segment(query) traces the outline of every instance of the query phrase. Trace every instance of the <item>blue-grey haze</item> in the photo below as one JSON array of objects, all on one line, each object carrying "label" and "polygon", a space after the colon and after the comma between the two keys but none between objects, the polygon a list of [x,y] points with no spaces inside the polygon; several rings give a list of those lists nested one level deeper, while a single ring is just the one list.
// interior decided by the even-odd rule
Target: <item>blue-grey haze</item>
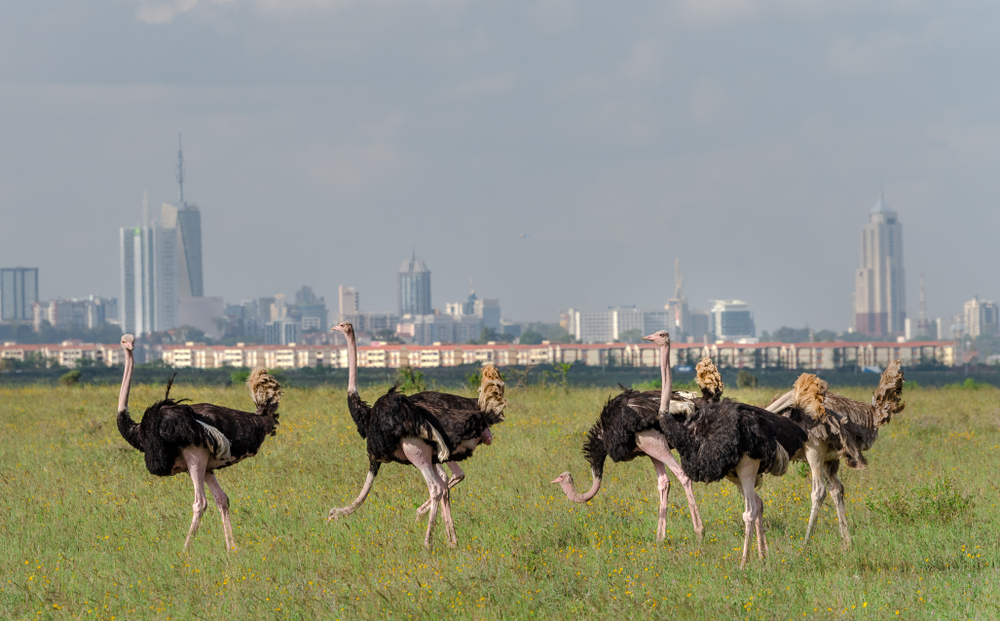
[{"label": "blue-grey haze", "polygon": [[415,250],[433,272],[433,306],[466,298],[470,276],[480,296],[501,299],[505,318],[554,320],[560,308],[600,309],[617,303],[659,308],[673,292],[673,259],[682,258],[687,298],[702,309],[710,298],[739,298],[751,303],[759,331],[784,324],[839,329],[849,326],[860,230],[883,182],[886,200],[904,223],[909,315],[916,316],[919,273],[925,273],[930,315],[955,314],[972,295],[998,299],[995,250],[1000,221],[1000,36],[1000,4],[988,1],[736,0],[600,3],[559,0],[168,0],[0,3],[0,220],[3,224],[0,264],[38,266],[42,299],[118,292],[118,227],[138,224],[144,189],[153,208],[175,199],[176,132],[184,131],[187,200],[201,206],[205,293],[233,300],[294,291],[306,283],[331,301],[341,283],[359,288],[364,309],[395,309],[398,265]]}]

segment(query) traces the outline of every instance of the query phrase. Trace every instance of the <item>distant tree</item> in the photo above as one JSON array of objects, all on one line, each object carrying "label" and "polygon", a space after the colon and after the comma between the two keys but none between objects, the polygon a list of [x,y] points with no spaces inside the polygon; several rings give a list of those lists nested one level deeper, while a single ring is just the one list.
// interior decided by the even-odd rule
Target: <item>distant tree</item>
[{"label": "distant tree", "polygon": [[758,380],[756,376],[744,369],[741,369],[738,374],[736,383],[738,388],[756,388],[758,384]]},{"label": "distant tree", "polygon": [[61,376],[59,380],[60,385],[67,386],[71,386],[79,383],[82,373],[78,369],[73,369]]},{"label": "distant tree", "polygon": [[525,344],[530,345],[541,344],[544,339],[543,335],[537,332],[530,330],[522,333],[520,340],[520,344]]},{"label": "distant tree", "polygon": [[387,343],[400,344],[404,342],[395,332],[395,331],[387,328],[380,330],[375,333],[375,340],[382,341]]},{"label": "distant tree", "polygon": [[821,330],[814,333],[813,336],[813,342],[829,342],[833,341],[837,339],[837,334],[830,330]]},{"label": "distant tree", "polygon": [[770,340],[775,342],[792,343],[810,342],[811,338],[811,331],[807,328],[796,329],[784,326],[774,331],[770,336]]},{"label": "distant tree", "polygon": [[633,344],[638,343],[642,341],[642,332],[637,328],[630,329],[620,332],[616,342],[619,342]]}]

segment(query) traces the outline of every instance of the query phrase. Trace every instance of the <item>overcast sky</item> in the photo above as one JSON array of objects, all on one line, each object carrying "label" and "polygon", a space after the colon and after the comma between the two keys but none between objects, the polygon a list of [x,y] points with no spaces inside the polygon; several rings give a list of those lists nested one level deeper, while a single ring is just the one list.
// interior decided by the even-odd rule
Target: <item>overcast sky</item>
[{"label": "overcast sky", "polygon": [[176,199],[177,132],[184,132],[187,199],[202,209],[205,293],[236,301],[312,286],[335,309],[338,284],[356,286],[364,309],[396,309],[396,272],[413,247],[431,270],[435,307],[467,296],[470,276],[480,297],[500,298],[506,319],[555,321],[561,308],[596,310],[620,304],[659,309],[673,293],[673,258],[681,257],[687,296],[694,308],[707,308],[709,298],[738,298],[750,302],[760,331],[787,325],[841,330],[849,326],[860,230],[884,183],[885,199],[903,221],[908,311],[916,317],[919,273],[925,273],[929,315],[954,314],[971,295],[998,300],[997,239],[1000,224],[1000,3],[990,1],[712,0],[653,2],[362,0],[55,0],[0,3],[0,265],[39,266],[42,298],[119,294],[118,228],[138,223],[144,190],[154,207]]}]

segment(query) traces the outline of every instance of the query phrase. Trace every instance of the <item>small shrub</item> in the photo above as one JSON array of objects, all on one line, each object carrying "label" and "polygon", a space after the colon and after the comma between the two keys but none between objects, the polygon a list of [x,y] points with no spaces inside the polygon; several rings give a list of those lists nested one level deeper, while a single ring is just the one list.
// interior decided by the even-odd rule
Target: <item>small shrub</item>
[{"label": "small shrub", "polygon": [[478,390],[481,382],[481,373],[478,369],[465,376],[465,382],[467,387],[471,390]]},{"label": "small shrub", "polygon": [[971,509],[973,502],[973,495],[964,495],[954,487],[948,478],[938,478],[931,484],[913,488],[905,492],[895,491],[881,500],[866,500],[867,508],[877,516],[890,523],[899,521],[912,522],[919,520],[936,520],[946,522],[964,515]]},{"label": "small shrub", "polygon": [[407,366],[398,369],[398,377],[397,381],[402,392],[421,392],[426,390],[426,384],[424,380],[424,375],[420,370]]},{"label": "small shrub", "polygon": [[230,373],[230,378],[232,385],[236,386],[240,386],[246,383],[249,377],[250,372],[247,370],[237,370]]},{"label": "small shrub", "polygon": [[79,383],[82,374],[78,369],[74,369],[69,371],[60,377],[58,381],[60,385],[65,386],[72,386]]},{"label": "small shrub", "polygon": [[758,385],[758,380],[756,376],[744,369],[741,369],[738,374],[736,383],[738,388],[756,388]]}]

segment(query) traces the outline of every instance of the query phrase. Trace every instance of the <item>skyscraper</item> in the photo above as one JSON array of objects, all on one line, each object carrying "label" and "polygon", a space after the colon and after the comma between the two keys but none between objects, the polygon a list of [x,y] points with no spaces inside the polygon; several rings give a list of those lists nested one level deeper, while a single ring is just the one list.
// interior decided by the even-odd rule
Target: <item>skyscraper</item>
[{"label": "skyscraper", "polygon": [[0,269],[0,320],[7,321],[17,320],[26,321],[32,321],[34,315],[33,304],[38,301],[38,268],[30,268],[16,267]]},{"label": "skyscraper", "polygon": [[860,268],[856,272],[856,290],[853,297],[856,331],[870,336],[881,337],[902,334],[905,329],[906,310],[905,305],[905,275],[903,265],[903,250],[902,227],[895,212],[889,209],[881,193],[869,214],[870,220],[865,224],[861,233],[860,258]]},{"label": "skyscraper", "polygon": [[432,313],[430,272],[422,260],[417,259],[414,252],[412,258],[403,262],[398,274],[399,307],[401,316],[406,314],[417,315],[427,315]]},{"label": "skyscraper", "polygon": [[201,297],[204,295],[202,263],[201,222],[199,208],[195,205],[184,204],[181,208],[165,203],[161,207],[161,227],[176,230],[177,294],[179,298]]},{"label": "skyscraper", "polygon": [[157,283],[158,253],[157,226],[137,226],[135,227],[121,227],[120,232],[120,255],[121,287],[119,301],[121,329],[126,333],[147,334],[158,329],[156,322]]}]

